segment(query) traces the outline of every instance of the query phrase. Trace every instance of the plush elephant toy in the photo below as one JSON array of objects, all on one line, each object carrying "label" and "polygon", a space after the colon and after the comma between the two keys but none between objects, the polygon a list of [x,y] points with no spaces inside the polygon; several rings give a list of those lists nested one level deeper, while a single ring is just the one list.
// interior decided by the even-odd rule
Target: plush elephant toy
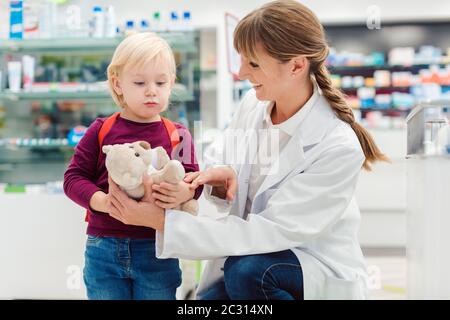
[{"label": "plush elephant toy", "polygon": [[[165,182],[176,184],[180,182],[185,176],[185,172],[184,168],[180,162],[176,160],[171,160],[164,149],[160,147],[152,149],[149,143],[145,141],[137,141],[132,143],[109,145],[102,146],[102,150],[106,155],[105,165],[113,181],[132,198],[139,200],[144,196],[143,176],[146,174],[152,178],[153,182],[158,184]],[[175,208],[196,215],[198,211],[198,205],[197,200],[192,199]]]}]

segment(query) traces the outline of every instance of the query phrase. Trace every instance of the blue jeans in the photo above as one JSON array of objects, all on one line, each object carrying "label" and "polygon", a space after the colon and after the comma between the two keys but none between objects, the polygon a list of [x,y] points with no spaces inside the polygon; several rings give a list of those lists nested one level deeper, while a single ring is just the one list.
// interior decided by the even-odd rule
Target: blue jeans
[{"label": "blue jeans", "polygon": [[89,235],[86,244],[84,274],[84,280],[87,290],[88,299],[95,300],[174,300],[177,288],[181,283],[181,272],[178,259],[157,259],[155,255],[155,241],[150,239],[135,239],[93,236]]},{"label": "blue jeans", "polygon": [[206,300],[303,300],[303,276],[301,266],[295,254],[290,250],[287,250],[278,252],[265,254],[242,256],[234,256],[226,259],[224,267],[224,278],[197,296],[200,300]]}]

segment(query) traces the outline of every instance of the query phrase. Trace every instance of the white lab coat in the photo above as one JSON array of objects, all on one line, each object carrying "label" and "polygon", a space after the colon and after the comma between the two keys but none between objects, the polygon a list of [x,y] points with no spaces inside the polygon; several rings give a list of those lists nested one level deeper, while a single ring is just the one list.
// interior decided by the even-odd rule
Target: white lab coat
[{"label": "white lab coat", "polygon": [[223,200],[212,197],[220,209],[229,208],[230,214],[217,220],[206,216],[194,216],[175,210],[166,210],[165,230],[156,234],[156,254],[158,258],[178,257],[184,259],[200,259],[209,260],[204,270],[198,292],[204,290],[223,277],[223,267],[226,257],[273,252],[291,249],[299,259],[303,273],[304,299],[364,299],[368,296],[366,286],[367,280],[365,262],[358,242],[357,235],[360,222],[360,213],[354,198],[355,187],[364,159],[364,155],[357,137],[350,126],[336,117],[325,98],[320,93],[314,102],[301,109],[303,119],[296,133],[285,146],[272,166],[277,166],[274,174],[267,176],[255,196],[250,214],[244,219],[244,213],[251,167],[245,159],[252,159],[252,154],[257,152],[252,139],[239,139],[240,145],[225,151],[224,147],[233,129],[257,129],[261,127],[264,112],[269,102],[258,101],[252,89],[243,99],[226,134],[223,146],[207,158],[208,164],[231,164],[238,174],[238,190],[232,203],[228,204]]}]

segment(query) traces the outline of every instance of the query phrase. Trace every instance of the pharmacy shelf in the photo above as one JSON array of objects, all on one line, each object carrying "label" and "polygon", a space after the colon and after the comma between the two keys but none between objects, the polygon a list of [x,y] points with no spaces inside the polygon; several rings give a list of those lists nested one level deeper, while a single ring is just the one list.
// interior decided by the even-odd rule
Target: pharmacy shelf
[{"label": "pharmacy shelf", "polygon": [[358,70],[379,70],[383,69],[390,70],[394,69],[395,70],[413,70],[418,69],[427,68],[432,65],[437,65],[441,67],[445,67],[450,64],[450,63],[425,63],[421,64],[403,65],[392,65],[388,64],[380,65],[366,65],[344,66],[335,66],[331,65],[327,66],[330,72],[349,71]]},{"label": "pharmacy shelf", "polygon": [[[362,86],[365,88],[373,88],[378,92],[409,92],[412,87],[429,84],[430,83],[420,83],[420,84],[408,86],[402,86],[382,87],[374,87]],[[352,87],[340,87],[338,88],[346,92],[355,92],[360,88]],[[450,85],[446,85],[437,83],[443,89],[447,91],[450,90]]]},{"label": "pharmacy shelf", "polygon": [[[123,37],[116,37],[114,38],[67,38],[45,39],[10,40],[5,40],[0,43],[0,53],[41,53],[56,52],[60,53],[69,52],[85,52],[89,54],[103,52],[107,52],[111,54],[116,46],[123,40]],[[197,50],[192,44],[196,35],[196,31],[187,31],[183,32],[171,32],[157,33],[169,43],[174,50],[179,50],[193,52]]]},{"label": "pharmacy shelf", "polygon": [[14,92],[6,91],[0,94],[0,99],[4,100],[15,101],[45,100],[88,100],[97,99],[102,100],[107,99],[111,99],[110,94],[106,91],[91,92],[87,91],[75,92],[21,92]]},{"label": "pharmacy shelf", "polygon": [[[12,145],[0,145],[0,150],[14,151],[15,150],[28,150],[34,152],[41,152],[39,153],[46,152],[55,152],[59,153],[64,152],[73,152],[74,148],[74,146],[64,145],[66,146],[60,145],[61,146],[51,145],[24,145],[20,146],[14,145],[10,144]],[[15,160],[17,159],[21,159],[25,158],[27,161],[31,158],[28,156],[24,157],[20,156],[16,156],[16,157],[11,158]],[[50,159],[46,158],[45,162],[49,161]],[[1,157],[0,159],[0,163],[1,163],[3,159]],[[12,160],[8,157],[8,161]],[[39,159],[41,156],[40,154]]]},{"label": "pharmacy shelf", "polygon": [[353,110],[358,110],[362,112],[381,111],[379,112],[388,113],[399,113],[401,114],[408,113],[413,109],[409,108],[387,108],[375,107],[371,107],[369,108],[353,108]]},{"label": "pharmacy shelf", "polygon": [[[374,87],[362,86],[365,88],[374,88],[378,93],[378,91],[387,92],[397,92],[395,91],[402,92],[409,92],[409,91],[412,86],[402,86],[382,87]],[[360,88],[354,87],[342,87],[338,88],[346,92],[351,92],[355,91],[355,92]]]},{"label": "pharmacy shelf", "polygon": [[[6,91],[4,92],[0,92],[0,100],[4,100],[16,102],[17,101],[28,101],[41,100],[39,101],[48,100],[52,101],[63,100],[112,100],[110,93],[107,91],[90,91],[68,92],[53,91],[45,92],[17,92]],[[170,98],[172,102],[181,102],[194,101],[194,96],[187,91],[182,89],[174,88],[172,91],[171,98]]]},{"label": "pharmacy shelf", "polygon": [[107,51],[109,52],[119,44],[122,38],[62,38],[60,39],[40,39],[18,40],[5,40],[0,45],[0,53],[32,53],[61,52],[78,52],[82,51],[91,52]]},{"label": "pharmacy shelf", "polygon": [[34,148],[39,147],[46,148],[65,147],[69,146],[67,139],[61,139],[63,138],[58,139],[42,138],[8,138],[4,139],[0,139],[0,147],[19,147]]},{"label": "pharmacy shelf", "polygon": [[[29,169],[28,172],[35,172],[39,174],[43,172],[36,172],[37,169],[37,165],[43,165],[48,164],[48,168],[54,172],[55,168],[51,168],[56,163],[64,168],[68,165],[66,164],[74,152],[74,147],[68,146],[53,147],[45,146],[21,147],[10,145],[4,145],[0,147],[0,172],[0,178],[4,172],[17,170],[17,165],[25,166]],[[2,181],[8,181],[7,179]]]}]

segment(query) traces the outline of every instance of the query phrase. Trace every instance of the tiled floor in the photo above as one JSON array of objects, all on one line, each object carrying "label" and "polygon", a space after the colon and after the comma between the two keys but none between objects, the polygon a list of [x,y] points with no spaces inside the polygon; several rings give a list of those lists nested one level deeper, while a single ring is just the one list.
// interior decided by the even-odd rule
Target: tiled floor
[{"label": "tiled floor", "polygon": [[406,256],[403,249],[365,249],[364,252],[368,269],[370,281],[369,282],[369,298],[375,300],[393,300],[406,299]]}]

